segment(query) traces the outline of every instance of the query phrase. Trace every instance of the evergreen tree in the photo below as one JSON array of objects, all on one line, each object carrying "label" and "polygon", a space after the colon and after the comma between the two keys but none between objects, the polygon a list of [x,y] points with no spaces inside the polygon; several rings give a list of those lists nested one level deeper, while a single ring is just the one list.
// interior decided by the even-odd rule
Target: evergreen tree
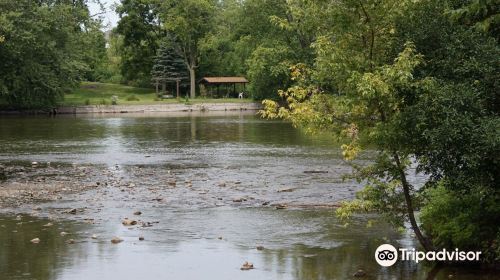
[{"label": "evergreen tree", "polygon": [[181,57],[175,53],[175,51],[172,47],[167,44],[162,44],[157,52],[151,74],[152,75],[153,83],[155,83],[158,95],[158,87],[161,83],[162,87],[162,95],[166,90],[166,84],[169,82],[175,82],[184,80],[187,78],[186,71],[187,73],[186,67]]}]

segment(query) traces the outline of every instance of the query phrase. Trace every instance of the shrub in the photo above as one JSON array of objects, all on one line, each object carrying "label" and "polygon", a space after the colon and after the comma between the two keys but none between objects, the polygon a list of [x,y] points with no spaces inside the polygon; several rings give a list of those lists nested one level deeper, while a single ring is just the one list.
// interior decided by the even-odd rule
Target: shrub
[{"label": "shrub", "polygon": [[500,205],[498,202],[499,197],[493,192],[484,190],[465,193],[451,190],[445,188],[442,182],[438,187],[428,189],[425,193],[428,199],[428,203],[423,207],[420,216],[424,231],[431,237],[434,245],[439,248],[446,248],[452,250],[457,249],[467,251],[482,251],[481,258],[483,262],[488,262],[492,263],[500,261],[500,224],[491,221],[500,221]]},{"label": "shrub", "polygon": [[128,101],[140,101],[140,100],[137,96],[133,95],[129,95],[131,96],[127,96],[126,99]]}]

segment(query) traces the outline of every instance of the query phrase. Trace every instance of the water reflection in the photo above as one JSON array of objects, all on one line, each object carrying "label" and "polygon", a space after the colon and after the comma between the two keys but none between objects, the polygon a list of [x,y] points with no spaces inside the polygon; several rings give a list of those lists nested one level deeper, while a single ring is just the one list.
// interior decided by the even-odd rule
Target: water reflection
[{"label": "water reflection", "polygon": [[[80,259],[85,256],[84,244],[70,244],[65,243],[71,238],[78,239],[78,233],[85,229],[85,225],[72,222],[54,222],[53,226],[47,227],[43,226],[50,222],[46,219],[40,219],[28,216],[19,216],[21,219],[14,217],[0,217],[0,274],[3,279],[59,279],[57,268],[63,266],[72,266]],[[39,244],[33,244],[29,241],[37,237],[41,240]],[[63,238],[59,233],[63,231],[70,233]]]},{"label": "water reflection", "polygon": [[[379,236],[401,237],[382,224],[374,227],[370,234],[364,231],[366,219],[360,219],[350,228],[336,227],[335,231],[325,232],[327,228],[337,223],[329,211],[274,211],[258,209],[246,209],[241,211],[216,210],[169,213],[161,220],[159,226],[150,230],[130,229],[109,223],[94,226],[78,224],[74,222],[55,222],[53,227],[44,227],[48,220],[25,216],[21,225],[14,217],[3,217],[0,221],[1,260],[0,273],[10,279],[146,279],[347,279],[360,267],[367,272],[371,279],[390,279],[413,275],[419,268],[398,266],[390,270],[380,269],[369,253],[378,245]],[[246,260],[252,261],[257,269],[250,271],[242,271],[238,268]],[[125,241],[118,245],[110,244],[109,237],[113,235],[122,236]],[[100,240],[89,239],[90,232],[98,232]],[[28,241],[37,236],[42,240],[39,244],[32,244]],[[71,232],[70,237],[61,237],[60,231]],[[137,240],[137,235],[145,235],[146,241],[141,242]],[[77,244],[66,244],[68,238],[76,239]],[[265,246],[264,250],[254,249],[259,244]],[[174,217],[178,218],[180,223],[175,223]]]},{"label": "water reflection", "polygon": [[[227,113],[184,113],[135,117],[126,115],[99,117],[63,116],[52,118],[26,116],[22,117],[2,116],[0,120],[0,160],[15,157],[21,160],[54,161],[117,164],[153,163],[173,159],[184,154],[190,155],[202,153],[211,148],[223,149],[230,145],[243,146],[253,146],[257,149],[267,146],[277,146],[282,147],[297,146],[308,147],[330,146],[331,139],[324,139],[307,137],[287,124],[262,120],[255,116],[255,112]],[[144,154],[157,155],[162,153],[162,157],[143,158]]]},{"label": "water reflection", "polygon": [[[90,225],[73,222],[55,222],[53,227],[45,227],[46,219],[24,216],[21,223],[13,216],[0,217],[0,274],[7,279],[37,279],[41,280],[74,279],[286,279],[294,280],[311,279],[353,279],[352,275],[360,268],[368,274],[362,279],[427,279],[432,267],[424,264],[418,265],[409,262],[399,263],[389,268],[382,268],[376,264],[372,254],[379,244],[386,241],[396,245],[415,246],[414,241],[410,236],[392,231],[384,222],[378,220],[373,227],[367,228],[366,223],[369,217],[358,216],[350,227],[341,227],[329,210],[302,211],[275,211],[253,208],[234,211],[216,209],[199,211],[162,211],[163,215],[156,214],[160,221],[157,227],[147,229],[122,227],[119,223],[107,222],[102,224]],[[498,279],[494,273],[479,275],[476,271],[465,269],[446,268],[436,271],[435,279],[447,279],[450,274],[457,279]],[[239,267],[246,261],[252,261],[257,269],[242,272]],[[117,245],[108,242],[112,235],[123,236],[124,242]],[[42,240],[39,244],[32,244],[28,241],[37,236]],[[98,233],[99,239],[95,240],[90,238],[90,233]],[[70,238],[76,239],[75,245],[65,243]],[[59,234],[63,230],[72,234],[64,237]],[[137,240],[138,235],[145,236],[145,241]],[[256,250],[257,245],[265,246],[263,250]]]}]

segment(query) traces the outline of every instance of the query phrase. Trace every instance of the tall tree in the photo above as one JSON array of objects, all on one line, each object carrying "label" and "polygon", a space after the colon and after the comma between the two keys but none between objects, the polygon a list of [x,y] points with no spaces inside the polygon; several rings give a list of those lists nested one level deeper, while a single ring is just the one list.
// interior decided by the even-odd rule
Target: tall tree
[{"label": "tall tree", "polygon": [[177,87],[179,87],[181,81],[187,78],[186,72],[186,68],[183,60],[168,43],[163,43],[158,50],[158,54],[155,58],[154,65],[152,71],[152,78],[156,85],[157,92],[158,94],[158,87],[161,83],[163,94],[166,90],[166,83],[176,83]]},{"label": "tall tree", "polygon": [[361,2],[339,1],[331,8],[318,9],[326,12],[339,24],[330,30],[321,28],[314,44],[316,55],[314,67],[301,63],[291,68],[291,77],[296,83],[288,89],[278,92],[287,105],[281,106],[277,102],[268,100],[264,102],[266,108],[263,115],[272,118],[281,117],[289,120],[298,126],[306,127],[310,131],[327,130],[346,142],[341,146],[346,160],[352,161],[364,147],[366,140],[377,148],[378,152],[375,163],[367,167],[352,164],[355,169],[354,177],[361,181],[368,181],[367,187],[359,195],[360,199],[345,203],[338,212],[341,217],[348,217],[351,209],[367,209],[378,210],[389,216],[396,225],[401,226],[407,221],[423,247],[429,251],[433,246],[423,234],[415,216],[415,189],[407,178],[411,156],[396,139],[400,132],[397,126],[406,102],[402,94],[412,89],[425,91],[429,82],[413,80],[413,73],[423,60],[416,52],[414,45],[408,43],[394,58],[386,47],[391,45],[394,37],[394,19],[400,14],[405,1],[383,0]]},{"label": "tall tree", "polygon": [[[337,213],[342,218],[347,218],[355,211],[379,211],[397,226],[403,227],[408,222],[425,251],[437,247],[482,250],[485,254],[485,261],[498,262],[500,254],[499,246],[500,228],[496,222],[500,217],[498,184],[500,169],[498,157],[500,144],[499,129],[498,75],[500,51],[493,26],[478,33],[475,21],[454,21],[455,15],[449,11],[481,7],[481,18],[492,24],[497,15],[491,1],[462,1],[458,0],[438,1],[384,1],[338,1],[324,10],[333,21],[330,29],[320,27],[313,45],[315,50],[314,66],[298,63],[290,68],[291,86],[278,92],[282,102],[265,100],[263,115],[270,118],[285,118],[310,132],[327,131],[345,142],[342,147],[344,157],[354,168],[353,178],[367,184],[354,200],[343,202]],[[362,149],[377,149],[372,164],[357,165],[353,161]],[[413,185],[408,176],[416,168],[416,172],[424,173],[427,179],[423,185]],[[421,208],[420,221],[415,217]],[[481,25],[486,23],[476,18]]]},{"label": "tall tree", "polygon": [[120,47],[121,61],[121,71],[124,78],[127,82],[143,86],[149,86],[151,79],[151,70],[153,66],[155,56],[161,39],[165,35],[161,28],[158,16],[158,10],[161,1],[155,0],[123,0],[120,5],[115,10],[121,18],[115,31],[122,36],[122,43]]},{"label": "tall tree", "polygon": [[190,78],[190,94],[191,98],[195,98],[196,94],[196,70],[199,66],[200,61],[200,43],[213,28],[215,5],[215,0],[168,0],[162,2],[160,17],[164,23],[164,28],[168,33],[171,40],[177,52],[184,60],[185,65],[188,69]]}]

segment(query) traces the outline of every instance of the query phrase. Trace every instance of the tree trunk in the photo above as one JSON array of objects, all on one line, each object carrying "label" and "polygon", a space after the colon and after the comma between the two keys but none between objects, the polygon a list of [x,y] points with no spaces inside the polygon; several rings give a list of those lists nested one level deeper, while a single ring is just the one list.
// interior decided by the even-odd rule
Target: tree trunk
[{"label": "tree trunk", "polygon": [[179,86],[180,88],[180,80],[176,80],[176,94],[178,100],[179,98],[179,94],[180,90]]},{"label": "tree trunk", "polygon": [[190,98],[194,99],[196,95],[196,82],[195,73],[195,69],[194,67],[190,67],[189,69],[190,75]]},{"label": "tree trunk", "polygon": [[407,213],[409,218],[412,229],[420,243],[425,251],[432,251],[433,247],[427,238],[424,237],[416,221],[414,214],[414,209],[412,203],[410,192],[410,185],[407,180],[405,172],[401,164],[400,158],[397,153],[393,153],[393,158],[395,161],[399,171],[405,198],[406,206],[408,213]]}]

